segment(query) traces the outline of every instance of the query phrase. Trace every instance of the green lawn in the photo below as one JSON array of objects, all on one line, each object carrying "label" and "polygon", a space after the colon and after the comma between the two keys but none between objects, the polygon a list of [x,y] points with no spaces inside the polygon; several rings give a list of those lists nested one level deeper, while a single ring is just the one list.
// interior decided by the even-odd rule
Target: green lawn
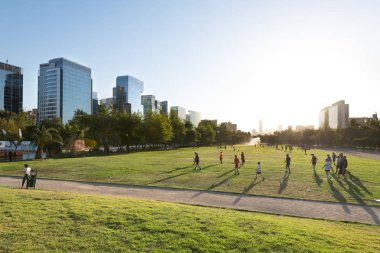
[{"label": "green lawn", "polygon": [[[318,158],[317,171],[313,172],[310,162],[311,157],[298,150],[294,150],[291,154],[292,162],[291,166],[292,174],[284,174],[284,168],[285,152],[271,148],[256,148],[248,146],[237,146],[235,152],[230,147],[225,152],[224,164],[219,164],[219,150],[215,147],[211,147],[195,149],[182,149],[166,151],[143,152],[120,155],[78,158],[56,159],[29,162],[32,168],[38,168],[39,177],[62,179],[118,183],[124,184],[158,186],[209,190],[284,197],[293,198],[371,204],[380,205],[372,200],[380,198],[380,160],[374,160],[348,156],[350,175],[340,183],[334,179],[332,184],[328,184],[322,167],[327,151],[319,150],[308,151],[316,154]],[[12,163],[0,163],[0,175],[22,175],[23,162],[16,162]],[[241,168],[239,176],[233,176],[233,158],[235,154],[239,155],[241,151],[245,152],[247,163]],[[193,151],[199,152],[202,171],[193,171]],[[262,169],[265,180],[259,178],[255,181],[256,165],[259,160],[262,165]]]},{"label": "green lawn", "polygon": [[379,226],[308,219],[230,210],[134,199],[65,193],[37,190],[15,189],[0,187],[0,252],[298,252],[380,252],[380,230]]}]

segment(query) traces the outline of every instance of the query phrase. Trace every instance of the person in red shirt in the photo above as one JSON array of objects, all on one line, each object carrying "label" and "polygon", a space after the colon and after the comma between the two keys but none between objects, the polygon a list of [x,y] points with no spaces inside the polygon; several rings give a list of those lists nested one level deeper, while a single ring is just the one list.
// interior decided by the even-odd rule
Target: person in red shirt
[{"label": "person in red shirt", "polygon": [[219,156],[220,164],[224,163],[223,162],[223,153],[221,150]]},{"label": "person in red shirt", "polygon": [[233,164],[235,165],[235,175],[239,175],[239,168],[240,162],[237,156],[238,155],[235,155]]}]

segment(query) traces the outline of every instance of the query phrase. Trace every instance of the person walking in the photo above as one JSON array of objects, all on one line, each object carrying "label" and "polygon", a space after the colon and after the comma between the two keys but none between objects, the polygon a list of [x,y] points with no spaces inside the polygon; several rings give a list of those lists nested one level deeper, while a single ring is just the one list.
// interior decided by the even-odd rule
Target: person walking
[{"label": "person walking", "polygon": [[289,170],[289,174],[291,172],[290,169],[291,158],[290,157],[288,153],[286,156],[286,160],[284,162],[286,165],[285,169],[286,167],[286,174]]},{"label": "person walking", "polygon": [[332,160],[334,165],[336,165],[336,162],[335,164],[337,156],[334,151],[332,154]]},{"label": "person walking", "polygon": [[235,175],[239,175],[239,168],[240,162],[237,156],[238,155],[235,155],[233,164],[235,165]]},{"label": "person walking", "polygon": [[199,170],[201,170],[200,165],[200,160],[199,156],[197,152],[195,152],[194,162],[195,166],[194,169],[195,171],[198,167]]},{"label": "person walking", "polygon": [[321,168],[324,168],[325,169],[326,177],[328,181],[331,181],[330,171],[331,169],[331,162],[330,160],[326,158],[325,163],[325,165]]},{"label": "person walking", "polygon": [[255,180],[259,174],[260,175],[261,175],[264,182],[265,179],[262,175],[261,167],[261,163],[259,162],[258,161],[256,175]]},{"label": "person walking", "polygon": [[245,157],[244,152],[241,152],[241,166],[244,166],[245,161]]},{"label": "person walking", "polygon": [[223,162],[223,156],[224,156],[222,151],[220,151],[219,156],[220,164],[224,163]]},{"label": "person walking", "polygon": [[24,171],[24,177],[23,175],[21,190],[23,187],[26,180],[26,189],[28,189],[29,182],[31,177],[31,168],[27,165],[29,164],[24,164],[23,173]]},{"label": "person walking", "polygon": [[311,161],[313,168],[314,172],[315,170],[315,169],[317,161],[317,157],[313,154],[311,154],[312,156]]}]

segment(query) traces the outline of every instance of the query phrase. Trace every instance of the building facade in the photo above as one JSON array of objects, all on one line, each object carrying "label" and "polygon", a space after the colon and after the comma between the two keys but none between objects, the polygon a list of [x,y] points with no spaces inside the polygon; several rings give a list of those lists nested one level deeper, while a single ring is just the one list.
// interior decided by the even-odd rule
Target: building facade
[{"label": "building facade", "polygon": [[145,115],[157,112],[156,111],[156,100],[154,95],[142,95],[141,98],[141,103],[143,107],[143,109],[144,115]]},{"label": "building facade", "polygon": [[171,108],[171,112],[175,113],[179,118],[185,121],[186,121],[186,108],[178,106],[174,106],[172,107]]},{"label": "building facade", "polygon": [[169,108],[168,101],[161,101],[160,104],[160,111],[165,114],[168,115],[169,113]]},{"label": "building facade", "polygon": [[89,68],[64,58],[57,58],[49,61],[48,63],[40,64],[38,83],[38,120],[40,121],[51,118],[58,117],[65,123],[72,119],[76,110],[81,110],[86,113],[91,114],[92,112],[92,88],[91,69]]},{"label": "building facade", "polygon": [[349,104],[345,104],[345,100],[341,100],[329,106],[324,108],[320,111],[319,116],[319,126],[320,128],[324,128],[328,127],[332,129],[345,128],[349,126]]},{"label": "building facade", "polygon": [[116,86],[113,93],[114,107],[119,110],[124,110],[130,113],[139,113],[137,112],[143,113],[143,107],[141,103],[141,95],[144,90],[144,86],[143,82],[131,76],[118,76],[116,80]]},{"label": "building facade", "polygon": [[0,62],[0,110],[4,110],[17,113],[23,110],[23,73],[22,68],[5,63]]},{"label": "building facade", "polygon": [[201,120],[201,113],[196,111],[189,110],[188,113],[187,117],[188,116],[187,120],[192,123],[193,126],[196,127],[197,127]]}]

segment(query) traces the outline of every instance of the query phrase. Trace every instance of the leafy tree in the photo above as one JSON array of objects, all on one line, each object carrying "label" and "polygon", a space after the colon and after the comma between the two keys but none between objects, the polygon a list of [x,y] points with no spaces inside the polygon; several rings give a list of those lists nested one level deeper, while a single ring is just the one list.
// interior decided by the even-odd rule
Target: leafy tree
[{"label": "leafy tree", "polygon": [[62,144],[63,142],[61,137],[57,129],[53,128],[47,128],[43,125],[36,125],[32,134],[32,139],[33,143],[37,146],[37,149],[36,158],[42,158],[42,152],[46,145],[53,143],[57,143]]}]

